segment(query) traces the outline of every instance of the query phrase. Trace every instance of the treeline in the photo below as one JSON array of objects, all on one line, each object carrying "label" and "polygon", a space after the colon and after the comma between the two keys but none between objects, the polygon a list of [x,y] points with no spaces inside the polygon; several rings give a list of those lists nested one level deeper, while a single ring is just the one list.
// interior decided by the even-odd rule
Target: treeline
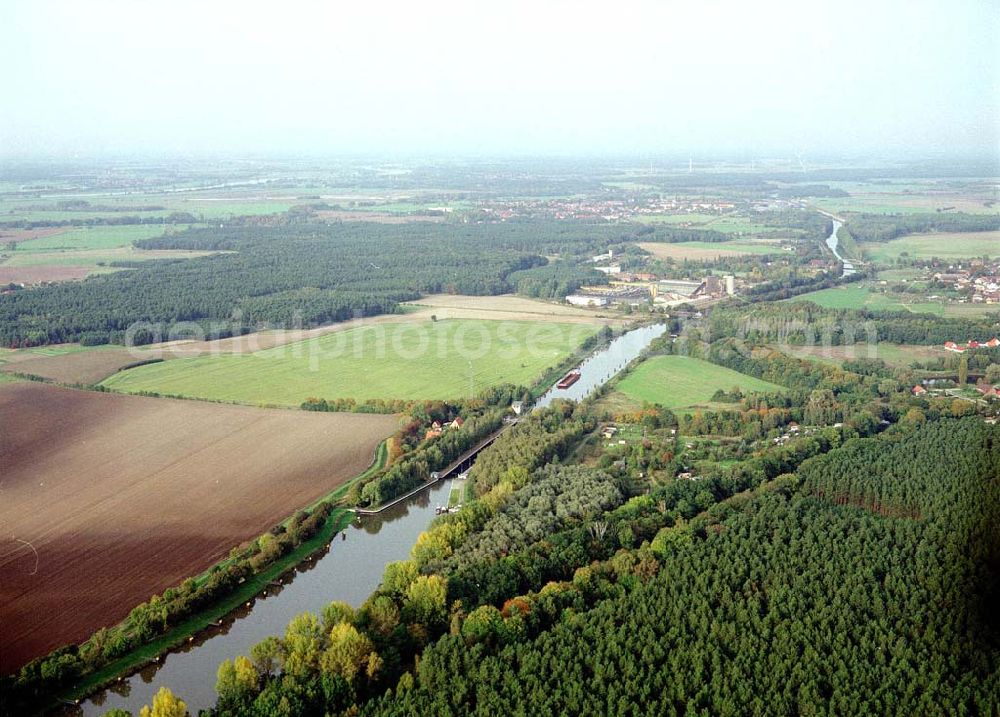
[{"label": "treeline", "polygon": [[[0,221],[0,229],[29,229],[51,227],[104,226],[147,225],[162,225],[195,224],[202,220],[188,212],[175,211],[163,216],[142,216],[136,215],[89,217],[77,217],[65,219],[13,220]],[[118,210],[102,207],[98,209],[89,209],[80,211],[107,211],[111,212],[130,211],[138,211],[134,206]]]},{"label": "treeline", "polygon": [[461,415],[483,410],[488,407],[505,407],[516,401],[528,401],[530,396],[529,388],[508,383],[488,387],[478,393],[474,398],[469,399],[429,400],[391,399],[370,399],[358,400],[350,397],[329,399],[310,397],[300,405],[300,409],[321,412],[345,412],[391,414],[400,413],[415,419],[422,425],[429,424],[434,420],[449,421]]},{"label": "treeline", "polygon": [[886,341],[891,343],[933,345],[952,340],[985,340],[995,335],[1000,325],[1000,315],[965,319],[899,312],[823,308],[809,302],[755,304],[751,307],[722,307],[714,309],[709,317],[710,336],[737,336],[751,343],[782,341],[794,345],[847,345],[862,341]]},{"label": "treeline", "polygon": [[494,244],[488,236],[442,236],[440,232],[387,230],[384,225],[293,225],[277,227],[197,228],[137,243],[145,247],[225,249],[234,252],[176,262],[149,262],[130,271],[0,296],[0,345],[21,346],[77,340],[83,335],[104,335],[108,341],[124,341],[127,329],[138,321],[153,324],[149,338],[166,335],[181,322],[223,321],[254,328],[312,323],[393,311],[399,301],[416,298],[423,293],[497,294],[511,289],[505,278],[511,273],[545,263],[538,255]]},{"label": "treeline", "polygon": [[19,211],[72,211],[95,212],[140,212],[165,211],[166,207],[159,205],[122,205],[94,204],[84,199],[69,199],[55,202],[51,204],[32,204],[20,206]]},{"label": "treeline", "polygon": [[347,222],[332,224],[300,222],[278,227],[251,225],[248,217],[246,222],[229,223],[224,227],[193,228],[189,231],[136,242],[139,247],[154,249],[243,250],[259,245],[296,237],[333,238],[344,236],[362,238],[376,249],[383,242],[391,242],[393,247],[414,243],[413,252],[418,254],[428,243],[442,242],[450,247],[478,250],[509,251],[535,255],[589,256],[615,246],[635,241],[650,229],[643,225],[610,225],[571,221],[522,220],[499,223],[448,223],[442,224],[416,223],[395,225],[370,222]]},{"label": "treeline", "polygon": [[706,229],[690,229],[665,225],[649,225],[644,232],[640,232],[637,240],[645,242],[672,243],[682,243],[695,241],[717,243],[729,241],[732,239],[731,235],[714,230]]},{"label": "treeline", "polygon": [[965,232],[994,231],[1000,229],[1000,217],[995,214],[976,214],[945,212],[935,213],[893,214],[863,214],[851,215],[847,223],[851,232],[858,241],[875,242],[885,242],[911,233],[940,232]]},{"label": "treeline", "polygon": [[[956,547],[972,538],[979,540],[988,538],[993,548],[1000,549],[1000,527],[983,522],[992,516],[977,505],[981,503],[1000,509],[1000,484],[995,479],[1000,473],[1000,431],[971,416],[960,421],[940,420],[929,422],[919,430],[905,433],[894,440],[852,442],[839,451],[811,462],[800,471],[803,492],[830,500],[839,505],[854,505],[882,515],[905,516],[936,523],[950,534],[949,541]],[[934,455],[936,459],[925,464],[905,458],[912,454]],[[958,480],[955,476],[979,476],[984,479],[991,475],[995,480]],[[948,521],[957,516],[961,516],[954,525]],[[985,596],[981,591],[972,591],[972,595]]]}]

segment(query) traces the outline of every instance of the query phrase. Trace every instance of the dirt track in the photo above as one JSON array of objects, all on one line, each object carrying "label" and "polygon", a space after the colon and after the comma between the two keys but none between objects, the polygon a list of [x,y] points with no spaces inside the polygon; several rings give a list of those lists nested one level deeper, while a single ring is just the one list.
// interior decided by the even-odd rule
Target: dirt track
[{"label": "dirt track", "polygon": [[84,639],[101,626],[118,622],[137,604],[211,565],[237,544],[255,536],[366,468],[378,443],[395,429],[398,420],[392,416],[315,413],[262,409],[78,391],[37,383],[0,383],[0,669],[4,674],[60,645]]}]

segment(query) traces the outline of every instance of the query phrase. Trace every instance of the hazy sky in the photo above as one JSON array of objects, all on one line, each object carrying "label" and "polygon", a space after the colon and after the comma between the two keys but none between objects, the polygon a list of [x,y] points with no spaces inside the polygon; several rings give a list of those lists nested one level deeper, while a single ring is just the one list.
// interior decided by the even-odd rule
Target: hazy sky
[{"label": "hazy sky", "polygon": [[1000,4],[994,0],[850,0],[783,2],[690,0],[661,2],[411,2],[253,2],[129,0],[1,0],[0,5],[0,152],[177,150],[371,152],[635,153],[718,149],[759,154],[837,150],[971,150],[996,152],[1000,141]]}]

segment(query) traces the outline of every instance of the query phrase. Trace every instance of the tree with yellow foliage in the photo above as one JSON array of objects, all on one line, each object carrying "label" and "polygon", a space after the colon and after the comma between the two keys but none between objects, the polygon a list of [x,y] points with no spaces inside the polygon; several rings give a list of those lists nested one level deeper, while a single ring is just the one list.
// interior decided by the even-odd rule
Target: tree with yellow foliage
[{"label": "tree with yellow foliage", "polygon": [[174,695],[168,687],[162,686],[159,691],[155,694],[152,702],[152,706],[143,706],[140,711],[140,717],[189,717],[189,713],[185,702]]},{"label": "tree with yellow foliage", "polygon": [[324,651],[320,661],[321,670],[328,675],[343,677],[348,683],[352,683],[359,672],[363,670],[372,678],[381,666],[381,662],[370,639],[346,621],[332,627],[329,637],[329,647]]}]

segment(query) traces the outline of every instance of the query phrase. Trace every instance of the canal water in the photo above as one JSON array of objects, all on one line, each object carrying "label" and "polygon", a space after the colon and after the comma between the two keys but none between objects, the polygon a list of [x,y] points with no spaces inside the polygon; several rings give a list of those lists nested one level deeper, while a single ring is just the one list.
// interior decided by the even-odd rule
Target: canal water
[{"label": "canal water", "polygon": [[216,697],[214,689],[217,668],[223,660],[249,654],[250,648],[270,635],[282,635],[290,619],[304,611],[318,612],[332,600],[341,600],[358,607],[378,587],[386,563],[406,559],[418,535],[427,528],[435,514],[435,505],[446,503],[451,481],[441,481],[407,501],[375,516],[368,516],[348,527],[346,540],[337,535],[322,556],[301,565],[283,579],[284,585],[269,588],[266,596],[258,596],[250,605],[226,617],[222,626],[205,631],[182,648],[161,658],[160,662],[91,697],[80,708],[67,711],[69,715],[98,716],[113,708],[125,708],[137,715],[142,706],[150,703],[155,692],[164,684],[185,701],[191,714],[214,705]]},{"label": "canal water", "polygon": [[843,224],[837,220],[833,220],[831,235],[826,240],[826,244],[831,250],[837,259],[841,261],[843,265],[843,271],[842,276],[846,277],[855,274],[856,270],[853,264],[845,259],[838,251],[839,240],[837,234],[838,231]]},{"label": "canal water", "polygon": [[655,324],[632,330],[613,340],[606,348],[591,355],[580,365],[581,377],[577,382],[565,389],[559,389],[554,386],[545,393],[536,404],[537,407],[546,407],[558,398],[581,400],[621,371],[633,360],[656,338],[665,333],[667,328],[665,324]]},{"label": "canal water", "polygon": [[[98,717],[113,708],[124,708],[137,715],[142,706],[151,703],[153,696],[164,684],[185,701],[192,715],[215,704],[214,688],[218,666],[223,660],[249,654],[250,648],[270,635],[282,635],[289,620],[304,611],[318,612],[330,602],[337,599],[358,607],[377,588],[387,563],[406,559],[419,534],[428,527],[435,515],[435,506],[447,503],[452,480],[437,482],[410,499],[375,516],[366,516],[346,529],[346,540],[337,535],[323,555],[303,564],[283,578],[283,585],[269,587],[266,596],[259,596],[248,606],[226,617],[222,625],[206,630],[185,646],[161,658],[159,663],[148,667],[87,699],[79,706],[60,712],[75,717]],[[582,399],[619,372],[656,338],[666,332],[666,325],[658,324],[631,330],[585,360],[580,367],[582,378],[567,390],[550,389],[536,405],[547,406],[556,398]]]}]

